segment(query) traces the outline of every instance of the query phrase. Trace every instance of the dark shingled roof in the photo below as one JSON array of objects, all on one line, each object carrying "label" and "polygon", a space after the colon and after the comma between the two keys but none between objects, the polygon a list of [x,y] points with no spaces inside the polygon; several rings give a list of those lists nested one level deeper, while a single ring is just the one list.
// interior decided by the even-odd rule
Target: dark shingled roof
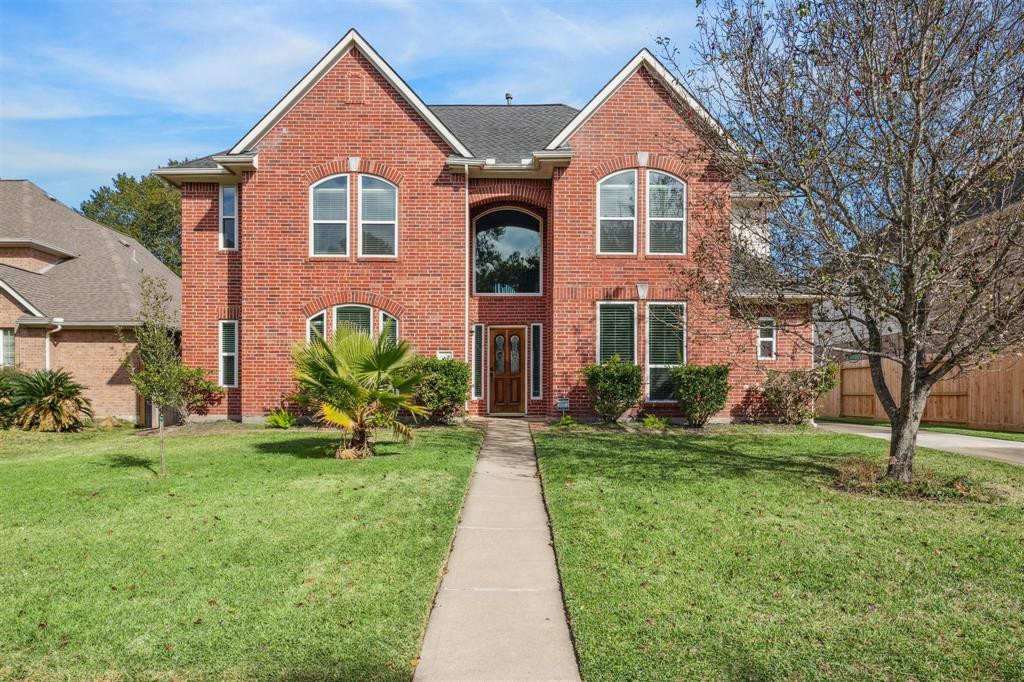
[{"label": "dark shingled roof", "polygon": [[[60,317],[71,323],[91,323],[101,326],[125,326],[136,319],[141,305],[140,276],[142,271],[166,281],[175,310],[180,310],[180,279],[137,241],[130,237],[86,218],[54,199],[28,180],[2,180],[0,184],[0,239],[33,240],[78,255],[65,259],[40,274],[0,263],[0,278],[47,318]],[[27,313],[20,321],[29,322],[35,317]]]},{"label": "dark shingled roof", "polygon": [[548,144],[572,119],[579,110],[563,104],[500,105],[434,105],[429,107],[434,113],[477,158],[494,158],[497,162],[518,163],[525,158],[531,158],[532,152],[543,150]]}]

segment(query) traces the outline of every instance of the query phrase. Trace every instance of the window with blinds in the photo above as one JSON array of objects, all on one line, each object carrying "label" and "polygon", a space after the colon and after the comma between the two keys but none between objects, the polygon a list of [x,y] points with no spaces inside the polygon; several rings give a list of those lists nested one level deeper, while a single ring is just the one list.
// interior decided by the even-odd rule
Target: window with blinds
[{"label": "window with blinds", "polygon": [[311,188],[310,208],[311,254],[325,256],[348,256],[347,236],[348,232],[348,177],[344,175],[324,179]]},{"label": "window with blinds", "polygon": [[15,363],[14,328],[4,328],[0,330],[0,367],[13,367]]},{"label": "window with blinds", "polygon": [[530,392],[531,399],[538,400],[542,398],[542,361],[543,357],[542,348],[542,325],[539,323],[532,323],[530,330],[530,377],[531,381]]},{"label": "window with blinds", "polygon": [[219,382],[222,387],[237,387],[238,383],[238,322],[234,320],[221,320],[220,325],[220,354]]},{"label": "window with blinds", "polygon": [[237,186],[231,185],[221,186],[220,193],[220,242],[219,247],[224,250],[237,250]]},{"label": "window with blinds", "polygon": [[636,170],[627,170],[609,176],[600,181],[598,185],[598,254],[635,253],[636,213]]},{"label": "window with blinds", "polygon": [[345,328],[354,329],[368,334],[372,334],[372,323],[371,308],[360,305],[346,305],[335,307],[335,331]]},{"label": "window with blinds", "polygon": [[686,187],[683,182],[671,175],[657,171],[649,171],[647,193],[647,253],[652,254],[670,254],[681,255],[686,252]]},{"label": "window with blinds", "polygon": [[483,396],[483,369],[484,347],[484,326],[478,324],[473,326],[473,378],[472,397],[480,400]]},{"label": "window with blinds", "polygon": [[392,343],[397,343],[399,338],[399,322],[397,318],[381,310],[380,315],[380,333],[382,334],[387,333],[388,337]]},{"label": "window with blinds", "polygon": [[307,322],[309,340],[312,341],[317,334],[322,338],[326,337],[326,311],[322,311],[309,318]]},{"label": "window with blinds", "polygon": [[647,352],[648,400],[653,402],[673,400],[673,386],[670,373],[671,369],[685,363],[686,346],[685,342],[686,308],[684,303],[649,303],[648,307],[647,322]]},{"label": "window with blinds", "polygon": [[360,229],[359,256],[397,256],[397,187],[389,182],[375,176],[361,175],[359,200],[360,208]]},{"label": "window with blinds", "polygon": [[617,354],[623,362],[636,363],[635,344],[635,305],[631,303],[598,303],[598,362],[605,362]]}]

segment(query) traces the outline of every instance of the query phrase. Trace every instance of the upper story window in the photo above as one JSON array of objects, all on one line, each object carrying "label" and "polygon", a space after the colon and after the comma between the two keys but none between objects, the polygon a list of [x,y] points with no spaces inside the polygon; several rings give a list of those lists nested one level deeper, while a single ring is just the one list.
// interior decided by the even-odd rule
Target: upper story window
[{"label": "upper story window", "polygon": [[316,256],[348,256],[348,178],[345,174],[324,179],[310,188],[310,254]]},{"label": "upper story window", "polygon": [[474,293],[486,295],[537,295],[541,293],[541,252],[542,248],[541,221],[538,216],[519,209],[503,208],[486,212],[474,220],[475,241],[474,262]]},{"label": "upper story window", "polygon": [[676,177],[663,172],[653,170],[648,172],[647,200],[647,254],[660,254],[683,255],[686,251],[686,185]]},{"label": "upper story window", "polygon": [[597,250],[599,254],[636,254],[636,170],[627,170],[616,173],[605,178],[598,183],[598,246]]},{"label": "upper story window", "polygon": [[398,256],[397,220],[398,206],[398,196],[397,187],[388,181],[370,175],[360,175],[359,197],[360,215],[359,256],[388,257]]},{"label": "upper story window", "polygon": [[237,250],[237,185],[225,185],[220,187],[220,231],[219,248],[223,250]]},{"label": "upper story window", "polygon": [[757,356],[759,360],[774,360],[776,355],[776,343],[777,339],[775,319],[768,317],[759,318]]}]

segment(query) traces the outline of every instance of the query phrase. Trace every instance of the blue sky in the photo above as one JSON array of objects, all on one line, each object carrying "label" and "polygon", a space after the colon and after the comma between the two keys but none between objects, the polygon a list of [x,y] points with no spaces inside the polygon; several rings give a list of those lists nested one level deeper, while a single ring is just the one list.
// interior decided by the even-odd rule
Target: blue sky
[{"label": "blue sky", "polygon": [[655,48],[654,37],[667,34],[684,47],[692,41],[696,14],[693,2],[480,2],[476,3],[391,1],[377,2],[49,2],[0,0],[0,178],[30,178],[68,205],[75,206],[119,171],[141,174],[171,158],[192,158],[225,149],[238,140],[350,27],[356,27],[427,103],[503,103],[506,90],[514,93],[516,103],[562,102],[580,107],[641,47]]}]

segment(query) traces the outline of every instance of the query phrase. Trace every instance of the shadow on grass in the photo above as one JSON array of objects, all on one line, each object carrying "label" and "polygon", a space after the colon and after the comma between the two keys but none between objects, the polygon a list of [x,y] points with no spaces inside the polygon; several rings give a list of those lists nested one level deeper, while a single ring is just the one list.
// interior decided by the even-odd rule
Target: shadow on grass
[{"label": "shadow on grass", "polygon": [[[337,449],[341,444],[341,435],[337,434],[330,437],[297,436],[292,438],[283,438],[255,444],[256,450],[262,453],[276,455],[286,455],[301,459],[311,459],[334,458]],[[398,443],[387,441],[379,441],[374,444],[375,448],[374,457],[399,455]]]},{"label": "shadow on grass", "polygon": [[111,454],[106,459],[106,466],[113,468],[142,468],[148,470],[154,475],[159,475],[153,466],[156,463],[151,459],[134,455],[124,454]]}]

